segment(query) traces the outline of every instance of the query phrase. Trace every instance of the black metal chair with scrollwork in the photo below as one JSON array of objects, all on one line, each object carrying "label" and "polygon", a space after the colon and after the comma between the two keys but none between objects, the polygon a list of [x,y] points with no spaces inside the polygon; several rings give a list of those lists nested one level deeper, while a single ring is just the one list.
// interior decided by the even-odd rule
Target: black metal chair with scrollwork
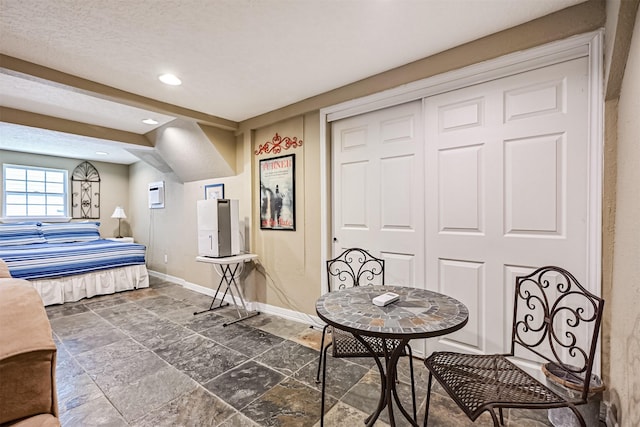
[{"label": "black metal chair with scrollwork", "polygon": [[[368,251],[358,248],[351,248],[344,251],[337,257],[327,261],[328,292],[357,286],[376,285],[384,285],[384,260],[372,256]],[[372,357],[371,352],[350,333],[325,324],[322,334],[316,379],[316,383],[320,383],[320,372],[323,371],[322,386],[321,425],[323,425],[324,417],[325,384],[327,351],[332,348],[332,357],[341,358]],[[378,338],[374,337],[361,336],[375,353],[376,357],[389,357],[391,353],[399,344],[400,340]],[[413,415],[416,419],[416,406],[412,354],[411,347],[407,345],[401,356],[409,356],[410,373],[413,404]],[[326,347],[324,343],[327,332],[331,335],[331,341]]]},{"label": "black metal chair with scrollwork", "polygon": [[[504,425],[503,409],[512,408],[547,409],[568,407],[576,416],[581,426],[586,426],[585,421],[576,406],[586,403],[592,379],[592,369],[602,316],[604,301],[581,286],[572,274],[561,268],[549,266],[540,268],[531,274],[516,278],[511,353],[501,355],[481,355],[446,352],[434,352],[424,362],[429,371],[429,379],[424,424],[427,425],[432,378],[436,380],[472,421],[485,411],[489,412],[495,426]],[[529,353],[557,373],[573,385],[580,397],[561,396],[514,364],[508,357],[523,356]]]}]

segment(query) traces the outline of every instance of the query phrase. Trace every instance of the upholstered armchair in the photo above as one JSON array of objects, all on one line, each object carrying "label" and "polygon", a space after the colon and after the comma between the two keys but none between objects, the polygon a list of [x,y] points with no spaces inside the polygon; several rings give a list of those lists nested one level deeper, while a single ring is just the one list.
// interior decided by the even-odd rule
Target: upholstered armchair
[{"label": "upholstered armchair", "polygon": [[59,426],[55,378],[56,350],[49,321],[41,299],[37,291],[25,280],[11,278],[5,263],[0,258],[0,425],[27,427],[27,426],[50,427]]}]

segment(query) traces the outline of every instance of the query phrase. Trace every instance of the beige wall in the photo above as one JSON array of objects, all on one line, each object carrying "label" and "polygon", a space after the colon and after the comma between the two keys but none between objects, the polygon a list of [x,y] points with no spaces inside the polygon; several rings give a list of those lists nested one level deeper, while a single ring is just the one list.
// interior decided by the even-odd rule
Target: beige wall
[{"label": "beige wall", "polygon": [[[132,219],[133,235],[137,242],[147,245],[147,267],[158,272],[181,278],[185,270],[179,259],[188,243],[185,239],[184,196],[184,185],[178,180],[174,174],[164,174],[142,162],[138,162],[130,166],[129,174],[130,198],[131,209],[129,214]],[[164,191],[165,209],[149,209],[148,202],[148,184],[164,180]],[[168,262],[163,262],[166,253]]]},{"label": "beige wall", "polygon": [[[97,169],[101,179],[100,186],[100,232],[103,237],[112,237],[118,234],[118,220],[110,218],[116,206],[123,207],[128,218],[122,221],[122,235],[129,235],[131,222],[129,204],[129,187],[128,166],[103,162],[91,161],[90,163]],[[73,171],[83,160],[65,158],[0,150],[0,163],[5,163],[29,166],[63,169],[68,171],[70,180]],[[2,172],[0,168],[0,188],[2,185]],[[0,192],[0,206],[2,203],[2,196]],[[69,183],[69,192],[71,187]]]},{"label": "beige wall", "polygon": [[[239,200],[241,226],[244,235],[250,235],[250,230],[251,202],[247,192],[250,182],[250,167],[244,164],[248,161],[243,139],[239,138],[236,147],[236,174],[229,177],[195,181],[184,183],[173,173],[163,173],[142,162],[138,162],[130,166],[131,212],[136,240],[147,245],[147,265],[149,269],[193,284],[215,289],[219,279],[214,273],[210,265],[195,262],[197,254],[197,200],[204,199],[204,188],[206,184],[223,183],[226,198]],[[161,209],[148,209],[148,184],[163,180],[165,191],[165,207]],[[245,249],[250,249],[247,244],[249,239],[245,239]]]},{"label": "beige wall", "polygon": [[609,347],[602,349],[610,354],[609,391],[610,399],[614,405],[618,422],[622,427],[640,426],[640,212],[640,123],[638,119],[640,115],[640,14],[637,14],[631,47],[622,83],[621,94],[618,104],[617,129],[617,192],[615,200],[615,231],[613,241],[613,265],[612,284],[606,307],[610,314],[610,325],[605,334],[609,336]]},{"label": "beige wall", "polygon": [[[215,289],[220,279],[210,265],[196,262],[197,250],[197,235],[196,212],[197,200],[204,199],[204,186],[213,183],[224,183],[226,198],[239,199],[241,226],[244,238],[243,249],[259,255],[258,267],[249,272],[245,280],[248,299],[284,309],[307,314],[315,314],[314,304],[320,293],[321,262],[320,247],[320,175],[319,112],[313,112],[242,135],[237,138],[236,174],[229,177],[183,183],[172,173],[164,174],[140,161],[130,166],[130,212],[135,240],[147,245],[147,264],[149,269],[193,284]],[[254,151],[261,144],[272,139],[275,133],[304,141],[302,146],[278,154],[295,154],[296,186],[295,203],[296,231],[260,230],[259,225],[259,160],[279,155],[275,154],[256,156]],[[148,183],[163,180],[165,184],[165,209],[149,209],[147,203]]]},{"label": "beige wall", "polygon": [[260,207],[258,203],[254,204],[253,217],[256,224],[253,235],[253,251],[259,255],[262,268],[258,271],[257,294],[259,301],[287,309],[309,314],[315,314],[315,301],[320,295],[321,256],[319,251],[320,239],[320,204],[319,181],[320,177],[319,114],[315,112],[304,116],[300,116],[256,130],[253,145],[254,150],[264,143],[272,140],[276,133],[282,137],[296,138],[303,141],[304,145],[277,153],[255,155],[253,161],[253,197],[257,202],[259,195],[259,160],[289,154],[295,154],[295,231],[262,230],[256,225],[260,216]]}]

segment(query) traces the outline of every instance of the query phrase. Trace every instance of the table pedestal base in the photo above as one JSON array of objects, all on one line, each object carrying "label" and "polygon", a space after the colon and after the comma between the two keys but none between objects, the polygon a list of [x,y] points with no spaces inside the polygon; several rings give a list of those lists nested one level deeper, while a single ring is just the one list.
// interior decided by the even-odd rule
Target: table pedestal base
[{"label": "table pedestal base", "polygon": [[[393,411],[393,400],[402,414],[412,426],[419,427],[417,423],[417,414],[414,379],[412,374],[411,381],[413,412],[413,418],[406,410],[401,403],[396,389],[397,369],[397,365],[399,358],[402,354],[404,348],[408,346],[409,339],[402,339],[396,348],[389,354],[387,350],[386,342],[382,345],[385,350],[384,361],[384,367],[380,358],[366,341],[360,336],[354,333],[354,337],[367,348],[372,355],[380,372],[381,386],[381,391],[380,396],[376,410],[364,420],[367,427],[372,427],[386,406],[388,410],[389,418],[389,422],[391,426],[395,426],[395,419]],[[413,373],[413,366],[412,355],[409,346],[409,354],[411,369]]]}]

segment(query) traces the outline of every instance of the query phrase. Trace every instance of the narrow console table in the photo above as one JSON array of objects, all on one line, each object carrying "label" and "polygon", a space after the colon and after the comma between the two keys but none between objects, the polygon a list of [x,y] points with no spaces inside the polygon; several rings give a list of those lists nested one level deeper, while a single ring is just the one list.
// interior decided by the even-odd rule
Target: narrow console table
[{"label": "narrow console table", "polygon": [[[239,275],[241,271],[240,266],[257,258],[257,254],[247,254],[249,253],[226,257],[219,257],[219,258],[200,256],[196,256],[196,261],[213,264],[214,269],[216,265],[220,267],[221,273],[221,278],[217,289],[209,309],[203,310],[198,312],[194,312],[194,315],[219,309],[230,305],[223,302],[228,292],[230,294],[238,315],[238,318],[223,324],[223,326],[227,326],[245,319],[258,315],[260,311],[248,310],[244,298],[243,294],[238,285]],[[220,304],[214,307],[216,298],[224,284],[224,294],[220,300]],[[237,304],[238,299],[242,307]],[[245,312],[243,316],[241,309]]]}]

